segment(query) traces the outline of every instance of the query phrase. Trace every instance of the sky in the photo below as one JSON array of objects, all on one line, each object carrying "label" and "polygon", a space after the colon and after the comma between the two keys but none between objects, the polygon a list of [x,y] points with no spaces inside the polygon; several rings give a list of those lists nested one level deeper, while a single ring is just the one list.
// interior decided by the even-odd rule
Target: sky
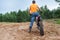
[{"label": "sky", "polygon": [[[31,6],[32,0],[0,0],[0,13],[4,13],[12,11],[15,11],[22,10],[22,11],[27,9],[28,7],[29,9],[30,4]],[[35,0],[36,2],[39,6],[39,7],[47,5],[47,6],[50,10],[54,9],[58,7],[58,3],[56,2],[54,1],[56,0]]]}]

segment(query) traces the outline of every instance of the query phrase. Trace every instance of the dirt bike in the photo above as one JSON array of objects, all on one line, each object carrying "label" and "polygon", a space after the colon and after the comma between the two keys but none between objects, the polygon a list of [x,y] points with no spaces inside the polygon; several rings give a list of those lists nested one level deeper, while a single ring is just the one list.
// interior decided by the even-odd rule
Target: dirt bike
[{"label": "dirt bike", "polygon": [[39,29],[41,37],[42,36],[44,35],[44,32],[42,20],[40,14],[37,18],[36,16],[36,23],[38,27],[37,28]]}]

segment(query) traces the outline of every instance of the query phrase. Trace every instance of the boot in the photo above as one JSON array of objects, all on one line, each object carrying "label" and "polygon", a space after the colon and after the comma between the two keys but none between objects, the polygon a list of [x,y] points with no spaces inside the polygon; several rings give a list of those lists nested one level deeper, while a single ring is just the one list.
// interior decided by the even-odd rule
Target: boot
[{"label": "boot", "polygon": [[31,32],[31,28],[29,26],[29,32],[28,30],[29,34]]}]

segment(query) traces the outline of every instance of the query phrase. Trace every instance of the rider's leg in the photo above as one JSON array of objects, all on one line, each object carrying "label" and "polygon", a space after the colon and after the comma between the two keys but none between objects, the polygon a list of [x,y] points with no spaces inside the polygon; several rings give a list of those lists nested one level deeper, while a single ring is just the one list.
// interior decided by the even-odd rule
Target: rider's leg
[{"label": "rider's leg", "polygon": [[31,20],[30,24],[30,28],[32,28],[34,21],[35,17],[32,17]]},{"label": "rider's leg", "polygon": [[30,33],[34,22],[35,17],[36,17],[40,14],[37,12],[33,13],[31,16],[31,20],[29,30]]},{"label": "rider's leg", "polygon": [[31,17],[31,20],[29,28],[29,31],[30,33],[34,22],[35,16],[33,14]]},{"label": "rider's leg", "polygon": [[37,28],[39,29],[40,24],[39,26],[39,24],[38,17],[36,17]]},{"label": "rider's leg", "polygon": [[[40,24],[39,26],[39,20],[38,19],[40,19],[40,14],[38,12],[36,14],[36,18],[37,28],[39,29]],[[39,17],[39,18],[38,18],[38,17]]]}]

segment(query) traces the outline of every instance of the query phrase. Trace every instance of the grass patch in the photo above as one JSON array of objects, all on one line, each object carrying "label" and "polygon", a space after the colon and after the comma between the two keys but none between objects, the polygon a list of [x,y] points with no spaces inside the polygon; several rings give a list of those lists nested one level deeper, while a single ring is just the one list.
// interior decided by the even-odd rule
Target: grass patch
[{"label": "grass patch", "polygon": [[58,20],[53,20],[58,24],[60,24],[60,19]]}]

